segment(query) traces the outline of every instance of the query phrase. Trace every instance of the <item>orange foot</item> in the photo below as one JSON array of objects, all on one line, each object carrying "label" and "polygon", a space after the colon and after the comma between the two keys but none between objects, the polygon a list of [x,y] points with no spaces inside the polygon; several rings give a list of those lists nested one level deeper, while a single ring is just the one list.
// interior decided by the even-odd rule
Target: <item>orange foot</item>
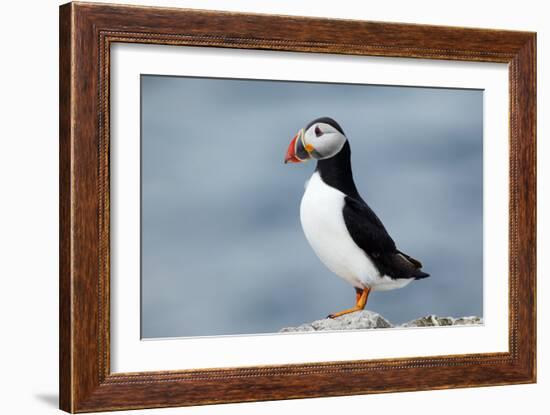
[{"label": "orange foot", "polygon": [[369,288],[361,289],[356,288],[356,303],[354,307],[338,312],[328,315],[328,318],[332,318],[331,319],[347,314],[362,310],[365,308],[370,290]]}]

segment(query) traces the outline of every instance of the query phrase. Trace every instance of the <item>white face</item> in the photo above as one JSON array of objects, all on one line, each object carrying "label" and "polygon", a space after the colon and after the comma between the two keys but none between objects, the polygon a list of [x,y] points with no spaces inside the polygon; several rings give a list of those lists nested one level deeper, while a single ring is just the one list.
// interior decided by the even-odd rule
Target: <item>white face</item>
[{"label": "white face", "polygon": [[307,150],[313,158],[320,160],[332,157],[338,153],[342,148],[347,140],[345,136],[332,126],[325,123],[320,122],[312,125],[304,132],[304,141]]}]

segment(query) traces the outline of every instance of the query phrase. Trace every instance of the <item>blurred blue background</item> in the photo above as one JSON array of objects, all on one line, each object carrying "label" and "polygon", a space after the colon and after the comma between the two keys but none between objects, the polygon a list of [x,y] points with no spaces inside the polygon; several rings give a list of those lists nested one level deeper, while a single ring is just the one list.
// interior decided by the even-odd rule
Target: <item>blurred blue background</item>
[{"label": "blurred blue background", "polygon": [[371,294],[367,308],[380,313],[394,323],[401,323],[430,313],[445,316],[482,315],[482,166],[483,92],[474,90],[245,80],[229,80],[143,75],[141,79],[142,133],[142,338],[205,335],[266,333],[322,318],[354,304],[354,289],[323,266],[305,240],[299,220],[299,206],[305,183],[315,168],[315,162],[293,165],[283,165],[284,152],[295,133],[313,118],[331,116],[341,124],[351,144],[354,175],[360,193],[378,215],[401,250],[421,260],[430,277],[401,289]]}]

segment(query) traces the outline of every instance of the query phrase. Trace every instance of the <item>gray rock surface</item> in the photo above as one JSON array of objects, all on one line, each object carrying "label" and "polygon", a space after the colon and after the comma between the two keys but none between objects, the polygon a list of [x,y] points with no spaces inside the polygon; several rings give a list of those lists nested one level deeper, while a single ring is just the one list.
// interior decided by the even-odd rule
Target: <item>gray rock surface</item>
[{"label": "gray rock surface", "polygon": [[390,323],[378,313],[366,310],[363,310],[348,314],[332,319],[328,318],[314,321],[310,323],[303,324],[297,327],[290,327],[284,328],[279,332],[299,332],[314,331],[337,330],[371,329],[376,328],[389,328],[393,326]]},{"label": "gray rock surface", "polygon": [[421,317],[403,324],[399,327],[424,327],[443,326],[462,325],[466,325],[483,324],[483,321],[481,317],[473,316],[462,317],[458,318],[448,317],[440,317],[433,315],[428,315],[430,316]]},{"label": "gray rock surface", "polygon": [[330,318],[318,320],[295,327],[287,327],[280,330],[281,333],[344,330],[355,330],[400,327],[425,327],[442,326],[483,324],[482,317],[472,316],[455,318],[453,317],[440,317],[433,315],[418,318],[400,325],[394,325],[379,314],[375,312],[367,310],[363,310],[331,319]]}]

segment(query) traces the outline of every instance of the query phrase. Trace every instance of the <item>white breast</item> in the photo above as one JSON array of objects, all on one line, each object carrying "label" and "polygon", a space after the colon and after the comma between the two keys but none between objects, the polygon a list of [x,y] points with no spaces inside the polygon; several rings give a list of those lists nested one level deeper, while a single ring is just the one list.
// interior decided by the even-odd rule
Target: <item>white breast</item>
[{"label": "white breast", "polygon": [[355,243],[348,232],[343,218],[344,194],[336,189],[325,184],[320,177],[319,173],[315,172],[309,181],[302,199],[300,209],[301,224],[306,237],[314,251],[327,268],[356,287],[363,288],[372,284],[374,280],[379,278],[379,274],[375,266],[367,256]]},{"label": "white breast", "polygon": [[355,287],[361,288],[368,287],[374,290],[385,290],[403,287],[412,280],[394,280],[386,276],[380,275],[377,268],[364,251],[355,244],[348,231],[344,222],[343,211],[345,194],[336,189],[325,184],[322,180],[318,172],[315,172],[307,184],[306,189],[301,202],[300,211],[301,224],[306,237],[312,248],[324,265],[332,271]]}]

